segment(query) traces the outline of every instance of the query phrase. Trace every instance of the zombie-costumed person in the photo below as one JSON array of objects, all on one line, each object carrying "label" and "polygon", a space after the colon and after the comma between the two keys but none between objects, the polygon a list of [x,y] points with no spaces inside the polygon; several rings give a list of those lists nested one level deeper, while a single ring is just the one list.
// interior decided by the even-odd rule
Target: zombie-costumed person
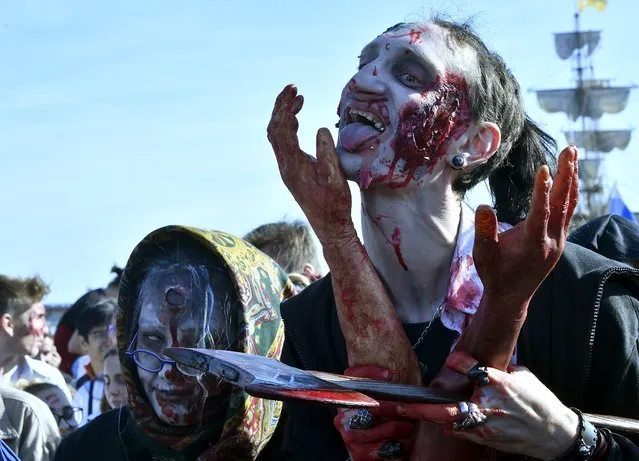
[{"label": "zombie-costumed person", "polygon": [[279,303],[293,292],[292,284],[274,261],[240,239],[226,233],[171,226],[154,231],[135,248],[125,268],[120,288],[117,319],[117,339],[123,375],[127,386],[129,405],[103,414],[64,440],[56,455],[56,460],[85,459],[112,461],[171,460],[271,460],[269,449],[264,450],[278,423],[282,403],[251,397],[240,390],[206,376],[194,369],[176,364],[163,353],[168,347],[190,347],[233,350],[279,359],[284,338],[284,327],[279,314]]},{"label": "zombie-costumed person", "polygon": [[[358,71],[344,88],[338,109],[338,139],[336,147],[327,129],[317,132],[316,158],[308,157],[299,147],[296,131],[303,98],[292,85],[285,88],[276,101],[268,131],[283,180],[304,211],[322,245],[330,274],[281,306],[287,330],[282,360],[301,368],[468,391],[469,400],[447,405],[382,403],[378,410],[344,411],[296,403],[284,405],[287,416],[284,449],[292,460],[368,460],[391,459],[465,460],[511,458],[638,460],[637,447],[628,439],[592,425],[580,412],[639,418],[639,301],[639,272],[564,241],[578,198],[577,150],[570,146],[561,153],[553,179],[555,142],[526,116],[518,83],[499,55],[487,49],[470,27],[438,19],[429,24],[397,24],[362,49]],[[496,208],[482,206],[474,213],[462,202],[465,192],[488,178]],[[354,230],[347,179],[360,184],[363,246]]]}]

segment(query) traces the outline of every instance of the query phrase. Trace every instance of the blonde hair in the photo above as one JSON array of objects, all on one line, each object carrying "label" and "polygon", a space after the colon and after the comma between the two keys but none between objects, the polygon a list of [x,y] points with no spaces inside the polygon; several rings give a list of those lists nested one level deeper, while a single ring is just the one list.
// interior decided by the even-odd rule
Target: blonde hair
[{"label": "blonde hair", "polygon": [[38,276],[26,278],[16,278],[0,275],[0,315],[9,314],[13,315],[20,314],[30,308],[33,304],[41,302],[44,297],[50,292],[49,286]]}]

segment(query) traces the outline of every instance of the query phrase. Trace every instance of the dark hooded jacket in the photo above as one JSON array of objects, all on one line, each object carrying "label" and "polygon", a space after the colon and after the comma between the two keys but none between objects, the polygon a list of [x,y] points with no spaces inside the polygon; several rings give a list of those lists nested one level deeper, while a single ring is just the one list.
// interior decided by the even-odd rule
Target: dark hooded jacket
[{"label": "dark hooded jacket", "polygon": [[[590,251],[569,243],[556,267],[538,290],[530,305],[527,320],[520,335],[517,347],[517,362],[527,367],[567,405],[589,412],[639,419],[639,271],[602,257]],[[345,342],[337,316],[330,277],[329,275],[282,304],[282,313],[286,328],[286,339],[282,361],[299,368],[343,374],[348,365]],[[284,459],[304,461],[345,460],[348,456],[340,435],[333,425],[334,409],[304,403],[292,402],[284,406],[287,422],[283,437]],[[639,460],[639,448],[621,435],[607,436],[610,448],[605,461]],[[426,347],[426,354],[440,357],[438,366],[442,365],[450,347],[450,342]]]},{"label": "dark hooded jacket", "polygon": [[589,221],[575,230],[569,237],[569,241],[589,249],[613,260],[626,263],[639,262],[639,226],[635,223],[621,216],[609,214]]},{"label": "dark hooded jacket", "polygon": [[231,388],[224,417],[212,424],[182,427],[165,424],[155,414],[138,379],[136,364],[125,353],[131,341],[133,327],[137,329],[137,319],[134,314],[142,276],[140,267],[162,252],[172,239],[186,239],[197,246],[197,252],[212,255],[223,264],[233,283],[240,305],[237,313],[238,337],[233,346],[237,351],[276,358],[280,357],[284,339],[284,329],[279,307],[281,301],[293,294],[293,287],[286,275],[273,260],[242,240],[224,232],[203,230],[178,226],[170,226],[153,231],[134,249],[124,271],[119,296],[118,327],[118,348],[129,395],[129,405],[102,415],[64,439],[56,454],[55,460],[130,461],[188,461],[198,459],[210,461],[253,460],[267,461],[278,458],[266,447],[278,423],[283,403],[249,396],[237,387]]}]

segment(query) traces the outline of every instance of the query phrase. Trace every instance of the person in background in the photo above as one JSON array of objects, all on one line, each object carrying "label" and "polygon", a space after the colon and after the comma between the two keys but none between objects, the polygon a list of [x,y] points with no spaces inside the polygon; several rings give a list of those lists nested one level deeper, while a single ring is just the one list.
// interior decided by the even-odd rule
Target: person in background
[{"label": "person in background", "polygon": [[49,382],[57,386],[71,398],[65,379],[58,369],[44,362],[33,358],[39,352],[48,329],[46,323],[46,310],[42,301],[50,289],[38,276],[27,278],[13,278],[5,276],[0,276],[0,374],[4,380],[14,383],[22,379],[29,380],[36,379]]},{"label": "person in background", "polygon": [[[493,449],[513,455],[509,459],[637,461],[639,447],[620,434],[595,428],[580,411],[639,419],[639,356],[636,351],[639,326],[639,272],[564,240],[578,197],[578,153],[572,145],[559,154],[557,173],[551,178],[557,144],[526,115],[520,85],[501,57],[489,49],[467,23],[455,23],[437,17],[430,23],[395,24],[363,47],[355,74],[349,78],[340,98],[337,144],[325,128],[317,132],[315,158],[300,149],[296,132],[304,98],[289,84],[277,99],[267,132],[283,179],[307,217],[321,244],[331,274],[280,306],[287,332],[282,362],[299,368],[379,379],[392,378],[397,364],[375,360],[387,350],[395,351],[399,363],[408,363],[413,382],[449,387],[455,378],[464,383],[478,360],[491,360],[501,352],[501,362],[516,361],[511,367],[489,368],[468,401],[439,405],[396,403],[369,410],[336,410],[295,402],[285,405],[287,459],[371,461],[385,459],[408,459],[432,449],[447,454],[456,449]],[[473,213],[462,201],[466,191],[488,178],[495,207],[481,206]],[[363,243],[352,221],[352,200],[347,178],[360,186]],[[485,357],[472,357],[455,349],[474,331],[477,348],[462,343],[462,352],[476,351]],[[502,332],[495,326],[503,310],[521,315],[504,319]],[[476,325],[489,325],[481,334]],[[444,459],[481,459],[473,456]]]},{"label": "person in background", "polygon": [[123,269],[115,265],[111,268],[111,273],[115,274],[114,279],[106,286],[105,290],[108,296],[114,299],[118,299],[120,281],[122,275]]},{"label": "person in background", "polygon": [[590,220],[572,232],[567,241],[571,242],[587,248],[608,258],[639,269],[639,225],[619,215],[609,214]]},{"label": "person in background", "polygon": [[76,319],[80,313],[89,306],[109,297],[107,293],[104,289],[96,289],[88,292],[83,295],[77,300],[73,304],[64,314],[59,322],[54,335],[54,343],[58,352],[61,357],[61,362],[59,368],[62,372],[73,376],[74,379],[79,378],[77,370],[83,370],[83,366],[89,362],[88,357],[80,359],[82,356],[86,356],[86,351],[82,350],[80,338],[76,331],[75,326]]},{"label": "person in background", "polygon": [[126,405],[128,397],[128,392],[122,371],[117,348],[112,348],[105,354],[104,359],[103,371],[104,381],[104,395],[101,404],[101,413],[104,413],[112,409],[119,408]]},{"label": "person in background", "polygon": [[65,436],[77,428],[82,420],[82,408],[73,405],[63,392],[56,386],[47,382],[41,382],[36,380],[31,382],[23,381],[16,383],[14,387],[35,396],[47,404],[57,423],[61,436]]},{"label": "person in background", "polygon": [[82,426],[100,414],[100,406],[104,392],[103,361],[105,353],[115,345],[115,336],[114,319],[117,308],[117,304],[114,300],[109,298],[83,310],[76,319],[76,328],[80,336],[83,349],[87,350],[90,361],[85,367],[85,374],[76,381],[75,388],[77,392],[74,402],[83,408]]},{"label": "person in background", "polygon": [[[271,446],[276,452],[270,452],[268,443],[278,423],[283,403],[250,396],[237,387],[232,387],[191,368],[178,365],[164,354],[165,348],[175,346],[230,350],[278,359],[284,340],[284,326],[279,316],[279,306],[282,300],[292,294],[293,288],[285,273],[273,260],[236,237],[221,231],[207,231],[181,226],[169,226],[150,233],[133,251],[124,271],[120,290],[117,323],[118,350],[122,361],[122,369],[128,392],[128,406],[101,415],[63,440],[56,454],[56,460],[126,461],[171,460],[262,461],[283,459],[278,454],[279,445]],[[104,440],[116,442],[104,444]]]},{"label": "person in background", "polygon": [[317,248],[313,238],[311,229],[307,224],[301,221],[280,221],[262,225],[254,229],[242,238],[253,245],[276,261],[285,271],[298,290],[300,291],[322,276],[319,272],[320,265]]},{"label": "person in background", "polygon": [[26,392],[17,389],[5,383],[0,383],[0,438],[14,454],[18,456],[21,461],[48,461],[52,459],[60,440],[60,434],[52,413],[45,403],[36,397]]},{"label": "person in background", "polygon": [[54,339],[51,334],[47,333],[44,337],[43,342],[37,355],[36,358],[56,368],[59,368],[61,362],[61,358],[58,352],[54,343]]}]

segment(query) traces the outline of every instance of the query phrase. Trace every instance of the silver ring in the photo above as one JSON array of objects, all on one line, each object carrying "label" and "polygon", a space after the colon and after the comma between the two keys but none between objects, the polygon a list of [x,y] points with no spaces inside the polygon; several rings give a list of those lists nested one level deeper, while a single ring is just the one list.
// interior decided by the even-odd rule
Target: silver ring
[{"label": "silver ring", "polygon": [[349,421],[349,429],[360,430],[364,429],[368,429],[373,426],[374,420],[373,414],[369,411],[365,409],[358,409],[351,417]]},{"label": "silver ring", "polygon": [[469,410],[469,406],[467,402],[463,401],[461,401],[460,403],[459,401],[460,415],[463,417],[461,418],[465,418],[468,416]]},{"label": "silver ring", "polygon": [[486,416],[474,402],[460,402],[460,412],[463,417],[461,421],[453,423],[453,430],[464,431],[473,429],[485,423],[486,421]]}]

